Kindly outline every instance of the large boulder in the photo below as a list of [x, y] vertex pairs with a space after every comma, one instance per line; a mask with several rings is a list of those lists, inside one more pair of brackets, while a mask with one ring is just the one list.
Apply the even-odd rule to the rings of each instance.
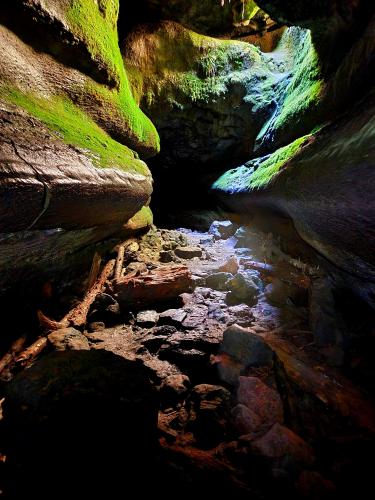
[[[156, 393], [149, 380], [149, 371], [142, 364], [126, 360], [109, 352], [98, 351], [68, 351], [49, 354], [32, 367], [16, 376], [7, 389], [3, 426], [6, 437], [6, 445], [9, 462], [14, 498], [20, 498], [32, 493], [41, 498], [48, 498], [59, 484], [59, 490], [54, 496], [61, 498], [73, 488], [81, 493], [104, 491], [114, 492], [122, 490], [121, 483], [126, 476], [127, 484], [137, 484], [141, 471], [150, 470], [157, 447], [157, 422], [158, 404]], [[34, 480], [43, 470], [43, 482]], [[19, 482], [19, 474], [24, 478]], [[95, 481], [87, 479], [95, 476]]]

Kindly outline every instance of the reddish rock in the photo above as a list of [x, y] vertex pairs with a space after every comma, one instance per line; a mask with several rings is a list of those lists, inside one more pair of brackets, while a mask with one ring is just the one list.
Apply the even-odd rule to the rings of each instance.
[[239, 379], [240, 384], [237, 393], [238, 402], [244, 405], [259, 416], [263, 427], [269, 427], [274, 424], [283, 422], [283, 409], [281, 400], [279, 394], [273, 389], [269, 387], [256, 377], [247, 377], [241, 376]]
[[253, 437], [258, 437], [259, 430], [262, 428], [262, 421], [260, 416], [246, 406], [242, 404], [238, 404], [232, 409], [232, 413], [233, 423], [239, 434], [240, 435], [249, 435], [249, 434]]
[[216, 271], [221, 272], [230, 273], [234, 275], [238, 272], [239, 266], [236, 256], [232, 256], [223, 264]]
[[266, 434], [252, 443], [251, 448], [254, 453], [271, 459], [284, 457], [285, 456], [290, 456], [298, 462], [308, 465], [311, 465], [314, 461], [314, 455], [311, 446], [291, 430], [277, 423], [276, 423]]

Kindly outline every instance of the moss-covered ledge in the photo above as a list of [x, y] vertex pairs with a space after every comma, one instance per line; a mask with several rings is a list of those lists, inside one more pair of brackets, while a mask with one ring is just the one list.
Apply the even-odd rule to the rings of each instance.
[[[119, 0], [52, 0], [42, 3], [36, 0], [16, 0], [0, 10], [0, 20], [3, 25], [0, 34], [0, 50], [10, 45], [13, 52], [13, 62], [7, 61], [0, 64], [0, 70], [6, 83], [29, 95], [34, 93], [36, 99], [53, 94], [69, 99], [117, 141], [135, 151], [144, 158], [154, 155], [159, 151], [159, 137], [153, 124], [139, 108], [132, 94], [120, 51], [118, 40], [117, 23], [119, 11]], [[42, 87], [39, 82], [28, 81], [29, 75], [21, 75], [17, 64], [23, 60], [33, 68], [30, 74], [37, 71], [45, 81]], [[48, 53], [51, 57], [50, 62], [45, 58]], [[3, 71], [2, 64], [9, 64]]]

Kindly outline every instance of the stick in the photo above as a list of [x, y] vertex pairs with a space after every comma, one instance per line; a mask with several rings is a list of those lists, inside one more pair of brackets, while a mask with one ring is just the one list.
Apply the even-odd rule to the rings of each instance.
[[30, 362], [34, 360], [38, 354], [40, 354], [48, 344], [48, 341], [46, 337], [40, 337], [32, 344], [20, 354], [15, 361], [17, 365], [24, 367], [30, 364]]
[[0, 360], [0, 375], [4, 370], [8, 369], [8, 371], [11, 367], [11, 366], [15, 361], [15, 359], [18, 354], [22, 349], [26, 341], [26, 335], [22, 335], [20, 338], [13, 342], [9, 350]]
[[123, 266], [125, 251], [125, 245], [123, 244], [119, 246], [118, 251], [115, 268], [114, 274], [114, 278], [116, 279], [121, 277], [122, 270]]
[[63, 320], [59, 322], [53, 320], [49, 318], [40, 310], [38, 310], [37, 313], [38, 318], [40, 326], [46, 330], [48, 331], [52, 331], [60, 329], [69, 326], [68, 323]]

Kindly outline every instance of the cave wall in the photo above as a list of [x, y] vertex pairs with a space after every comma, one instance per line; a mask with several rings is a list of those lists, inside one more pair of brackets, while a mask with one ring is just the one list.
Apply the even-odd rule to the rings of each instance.
[[[0, 143], [1, 194], [0, 215], [0, 259], [4, 287], [22, 278], [26, 264], [29, 268], [27, 275], [48, 273], [72, 263], [71, 255], [112, 235], [139, 211], [139, 220], [145, 213], [142, 207], [148, 205], [152, 190], [152, 178], [144, 159], [157, 153], [159, 149], [159, 138], [155, 127], [134, 100], [119, 48], [117, 27], [119, 0], [68, 0], [60, 1], [16, 0], [0, 7], [0, 122], [1, 126]], [[68, 244], [73, 238], [65, 231], [74, 231], [74, 243], [69, 250]], [[151, 221], [148, 215], [142, 218], [145, 226]], [[16, 240], [13, 249], [9, 242]]]

